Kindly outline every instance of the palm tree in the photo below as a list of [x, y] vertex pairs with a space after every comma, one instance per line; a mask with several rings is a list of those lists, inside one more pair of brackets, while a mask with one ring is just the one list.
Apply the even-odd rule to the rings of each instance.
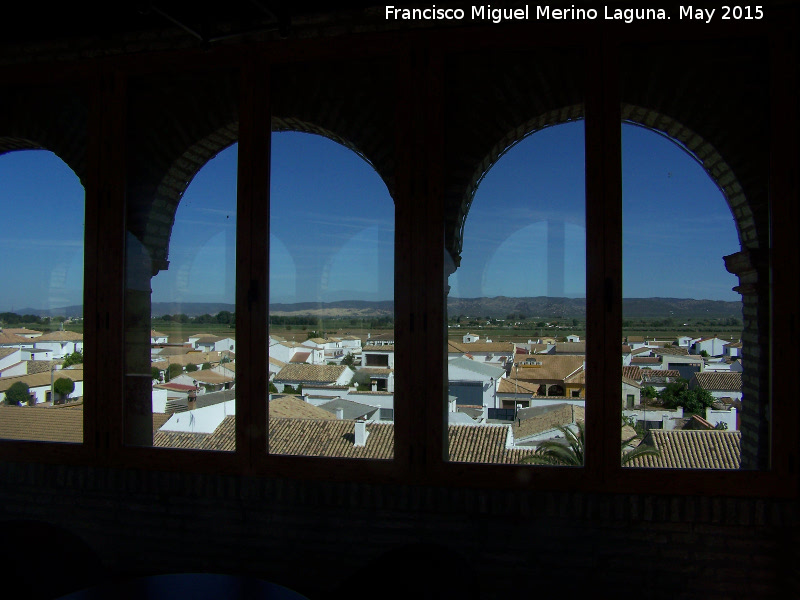
[[[576, 421], [577, 432], [567, 426], [558, 426], [564, 437], [566, 444], [558, 440], [547, 440], [540, 443], [532, 455], [522, 459], [520, 463], [527, 464], [554, 465], [559, 466], [583, 466], [584, 459], [585, 426], [583, 421]], [[626, 451], [626, 447], [633, 441], [642, 437], [638, 434], [622, 440], [621, 451], [621, 464], [625, 465], [639, 456], [661, 456], [660, 451], [653, 446], [641, 444], [635, 448]]]

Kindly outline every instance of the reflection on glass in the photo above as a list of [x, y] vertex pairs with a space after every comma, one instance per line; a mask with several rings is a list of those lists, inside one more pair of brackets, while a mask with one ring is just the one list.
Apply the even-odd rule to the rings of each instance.
[[0, 199], [7, 230], [0, 240], [2, 260], [0, 271], [3, 292], [0, 296], [0, 438], [27, 440], [82, 443], [83, 439], [83, 265], [84, 249], [84, 190], [76, 174], [55, 154], [40, 150], [26, 150], [0, 155]]
[[178, 206], [170, 238], [169, 268], [152, 277], [152, 309], [151, 356], [154, 446], [213, 450], [235, 450], [235, 381], [236, 349], [235, 326], [236, 220], [236, 186], [238, 145], [234, 144], [209, 161], [195, 176]]
[[123, 428], [125, 445], [231, 451], [235, 449], [235, 321], [238, 130], [238, 72], [224, 70], [217, 72], [188, 72], [132, 77], [128, 84], [126, 204], [125, 341], [125, 386], [123, 402]]
[[450, 260], [448, 308], [448, 421], [450, 460], [466, 462], [495, 462], [582, 466], [585, 416], [586, 240], [584, 174], [584, 129], [582, 120], [539, 130], [510, 149], [487, 173], [475, 195], [463, 228], [463, 248], [459, 267], [454, 269]]
[[723, 194], [699, 164], [686, 150], [667, 138], [642, 127], [623, 125], [623, 328], [622, 364], [623, 464], [637, 467], [739, 469], [740, 441], [739, 422], [742, 403], [742, 298], [731, 289], [738, 284], [737, 278], [726, 271], [722, 257], [740, 250], [736, 227]]
[[284, 131], [273, 135], [272, 148], [270, 242], [269, 371], [269, 449], [271, 453], [337, 457], [385, 459], [393, 457], [394, 375], [393, 281], [394, 277], [394, 204], [383, 182], [370, 165], [352, 151], [324, 137]]

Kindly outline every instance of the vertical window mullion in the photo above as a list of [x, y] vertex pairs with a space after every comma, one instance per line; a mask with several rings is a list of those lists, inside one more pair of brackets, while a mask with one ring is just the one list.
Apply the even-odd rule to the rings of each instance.
[[[775, 399], [790, 398], [794, 392], [790, 377], [774, 377], [776, 373], [792, 372], [794, 362], [791, 354], [779, 350], [796, 339], [798, 325], [796, 311], [800, 294], [798, 290], [798, 257], [795, 228], [798, 220], [798, 184], [796, 168], [798, 161], [798, 123], [796, 110], [797, 78], [784, 74], [797, 72], [797, 51], [796, 36], [791, 24], [796, 23], [796, 18], [783, 23], [771, 32], [770, 81], [770, 111], [772, 115], [770, 138], [770, 178], [769, 182], [771, 250], [772, 257], [771, 280], [772, 318], [770, 336], [771, 370], [770, 378], [771, 408], [771, 449], [770, 464], [776, 473], [794, 478], [797, 471], [797, 459], [798, 447], [793, 427], [775, 427], [780, 423], [797, 423], [798, 411], [796, 402], [775, 402]], [[780, 266], [775, 268], [775, 257], [780, 257]]]
[[95, 399], [103, 396], [118, 399], [100, 408], [96, 401], [84, 407], [84, 443], [96, 449], [98, 462], [102, 463], [111, 457], [118, 456], [123, 444], [121, 427], [124, 395], [124, 345], [119, 342], [124, 338], [125, 236], [126, 126], [126, 80], [120, 72], [103, 72], [98, 74], [93, 88], [88, 156], [89, 170], [86, 189], [86, 257], [93, 256], [86, 264], [84, 285], [85, 371], [88, 375], [84, 394]]
[[587, 327], [587, 389], [591, 391], [586, 403], [586, 460], [587, 476], [597, 484], [619, 468], [620, 394], [620, 364], [618, 358], [621, 341], [622, 277], [621, 129], [617, 57], [618, 47], [603, 36], [597, 36], [587, 49], [586, 117]]
[[269, 213], [271, 117], [269, 107], [269, 71], [264, 61], [252, 59], [243, 67], [241, 77], [238, 172], [236, 308], [237, 350], [244, 359], [238, 363], [236, 381], [237, 416], [236, 421], [236, 449], [241, 461], [249, 465], [263, 460], [264, 451], [267, 447], [267, 318], [269, 291], [268, 287]]

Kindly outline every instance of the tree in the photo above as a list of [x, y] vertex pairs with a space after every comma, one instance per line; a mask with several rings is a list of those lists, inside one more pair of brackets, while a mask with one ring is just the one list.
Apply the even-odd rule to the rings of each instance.
[[705, 350], [701, 350], [699, 354], [700, 356], [704, 358], [708, 358], [709, 357], [709, 353]]
[[343, 365], [350, 367], [352, 369], [354, 369], [355, 363], [355, 358], [353, 354], [348, 353], [343, 359], [342, 359], [340, 364]]
[[202, 370], [210, 370], [212, 367], [210, 363], [206, 362], [202, 364], [201, 369]]
[[29, 387], [27, 384], [18, 381], [13, 384], [6, 390], [5, 399], [6, 404], [11, 405], [18, 406], [29, 401], [30, 397]]
[[161, 370], [156, 367], [151, 367], [151, 378], [154, 380], [160, 380], [161, 378]]
[[712, 406], [714, 399], [710, 392], [701, 388], [689, 389], [688, 384], [685, 379], [681, 379], [677, 382], [674, 382], [667, 385], [663, 391], [659, 394], [659, 398], [663, 401], [666, 408], [674, 409], [679, 406], [683, 407], [686, 412], [697, 414], [703, 414], [706, 407]]
[[192, 363], [188, 363], [185, 368], [186, 372], [194, 372], [198, 370], [198, 366]]
[[649, 385], [641, 388], [640, 395], [643, 397], [650, 399], [656, 398], [658, 394], [656, 390], [653, 385]]
[[[567, 426], [559, 426], [558, 428], [564, 436], [566, 444], [556, 440], [547, 440], [540, 443], [532, 456], [521, 459], [521, 463], [559, 466], [583, 466], [584, 459], [585, 426], [583, 421], [576, 421], [577, 432]], [[660, 451], [655, 447], [641, 444], [635, 448], [629, 449], [630, 443], [642, 437], [638, 434], [630, 438], [622, 440], [621, 447], [621, 464], [626, 464], [640, 456], [661, 456]]]
[[61, 377], [56, 379], [53, 385], [53, 389], [56, 394], [61, 397], [65, 399], [74, 391], [75, 387], [74, 381], [65, 377]]
[[83, 354], [77, 351], [70, 354], [65, 357], [62, 363], [62, 368], [66, 368], [73, 365], [83, 363]]
[[371, 387], [371, 380], [368, 371], [358, 370], [355, 374], [351, 382], [360, 388], [362, 387]]
[[178, 364], [170, 364], [167, 370], [167, 379], [170, 380], [182, 374], [183, 372], [183, 367]]

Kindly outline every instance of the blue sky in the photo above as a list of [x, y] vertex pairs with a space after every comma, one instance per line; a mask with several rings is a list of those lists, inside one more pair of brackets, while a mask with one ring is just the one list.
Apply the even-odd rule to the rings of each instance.
[[[362, 158], [330, 140], [309, 134], [281, 133], [272, 136], [271, 302], [330, 301], [345, 299], [385, 300], [393, 297], [394, 204], [382, 180]], [[585, 231], [583, 121], [539, 131], [508, 151], [485, 177], [476, 194], [466, 223], [461, 268], [450, 277], [451, 295], [464, 297], [493, 296], [585, 295]], [[739, 300], [731, 288], [738, 282], [725, 270], [721, 257], [739, 250], [733, 219], [721, 193], [696, 162], [668, 139], [634, 126], [623, 126], [624, 290], [625, 297], [663, 296]], [[75, 174], [53, 154], [42, 151], [22, 151], [0, 155], [0, 198], [7, 226], [0, 240], [0, 281], [4, 281], [0, 310], [47, 309], [81, 303], [83, 214], [83, 190]], [[153, 301], [234, 302], [237, 145], [208, 162], [191, 183], [179, 207], [170, 247], [170, 269], [153, 278]]]

